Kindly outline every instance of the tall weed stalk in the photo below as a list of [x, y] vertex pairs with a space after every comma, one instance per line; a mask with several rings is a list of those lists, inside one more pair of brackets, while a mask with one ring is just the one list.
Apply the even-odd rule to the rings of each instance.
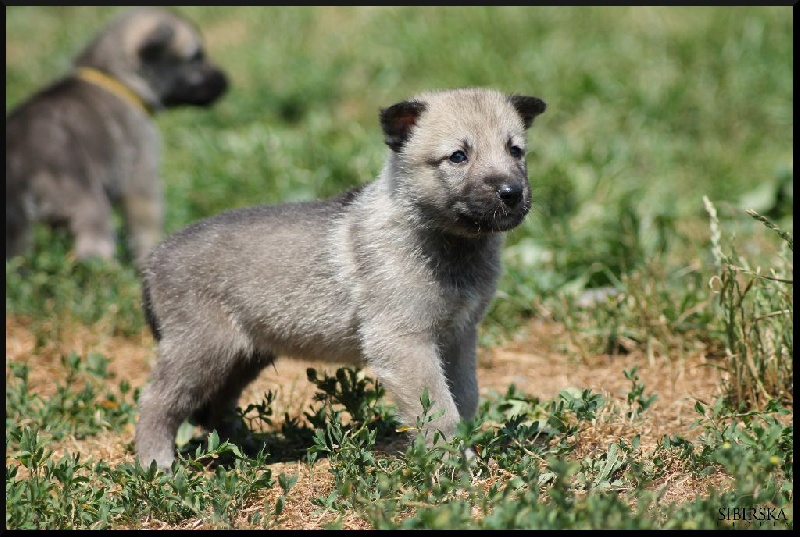
[[782, 230], [767, 218], [751, 210], [747, 211], [750, 216], [761, 222], [778, 235], [783, 242], [776, 266], [766, 269], [759, 266], [753, 267], [731, 245], [729, 255], [722, 251], [722, 234], [716, 209], [705, 195], [703, 201], [710, 217], [711, 247], [716, 273], [709, 282], [717, 297], [717, 308], [722, 317], [726, 350], [728, 375], [724, 386], [728, 403], [735, 408], [760, 408], [774, 398], [789, 404], [793, 404], [793, 294], [792, 235]]

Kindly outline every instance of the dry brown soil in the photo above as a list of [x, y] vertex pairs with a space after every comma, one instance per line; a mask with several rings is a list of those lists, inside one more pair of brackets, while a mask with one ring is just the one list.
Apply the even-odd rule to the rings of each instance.
[[[608, 443], [640, 435], [642, 449], [647, 454], [666, 433], [691, 438], [699, 432], [691, 423], [698, 417], [694, 408], [695, 400], [712, 401], [720, 392], [720, 372], [701, 351], [684, 357], [648, 356], [638, 353], [615, 356], [601, 355], [577, 357], [554, 350], [566, 348], [567, 335], [561, 325], [532, 319], [521, 336], [497, 348], [480, 350], [479, 379], [482, 395], [505, 392], [511, 383], [527, 394], [549, 400], [568, 387], [589, 388], [604, 395], [609, 402], [595, 421], [579, 435], [575, 455], [576, 459], [607, 449]], [[109, 369], [115, 375], [114, 383], [126, 378], [134, 388], [145, 384], [154, 354], [153, 340], [147, 332], [130, 339], [100, 335], [90, 327], [78, 326], [68, 331], [69, 337], [36, 350], [31, 325], [24, 318], [6, 318], [6, 357], [7, 361], [24, 361], [31, 365], [30, 386], [33, 391], [46, 394], [54, 389], [54, 380], [64, 374], [60, 356], [74, 350], [80, 353], [99, 352], [111, 358]], [[266, 389], [275, 392], [274, 416], [292, 415], [300, 416], [310, 403], [315, 387], [306, 380], [306, 368], [332, 372], [339, 364], [281, 359], [244, 392], [241, 405], [260, 402]], [[319, 528], [333, 520], [333, 515], [321, 513], [309, 500], [332, 489], [332, 477], [325, 469], [327, 461], [320, 461], [312, 468], [303, 462], [275, 463], [272, 476], [282, 473], [299, 474], [299, 480], [290, 493], [280, 528]], [[133, 426], [81, 440], [69, 439], [56, 446], [56, 451], [80, 451], [83, 459], [103, 459], [111, 463], [134, 460], [132, 452]], [[646, 387], [646, 394], [658, 394], [658, 399], [635, 423], [623, 418], [631, 382], [622, 373], [637, 365], [640, 378]], [[689, 475], [665, 475], [660, 485], [667, 485], [666, 502], [689, 499], [715, 485], [714, 479], [699, 482]], [[344, 528], [368, 528], [368, 524], [354, 514], [341, 520]], [[264, 500], [273, 501], [281, 492], [276, 485], [249, 510], [259, 509]], [[198, 520], [185, 523], [186, 528], [208, 528], [206, 521]], [[141, 521], [146, 528], [171, 527], [157, 521]], [[251, 513], [246, 509], [241, 515], [244, 522]], [[11, 374], [6, 364], [6, 379]]]

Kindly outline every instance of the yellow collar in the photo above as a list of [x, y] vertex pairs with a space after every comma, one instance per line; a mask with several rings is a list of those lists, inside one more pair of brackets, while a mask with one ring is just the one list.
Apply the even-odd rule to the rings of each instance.
[[134, 105], [142, 110], [149, 115], [153, 115], [153, 109], [129, 88], [113, 77], [96, 69], [85, 67], [79, 67], [76, 74], [78, 78], [102, 87], [122, 99]]

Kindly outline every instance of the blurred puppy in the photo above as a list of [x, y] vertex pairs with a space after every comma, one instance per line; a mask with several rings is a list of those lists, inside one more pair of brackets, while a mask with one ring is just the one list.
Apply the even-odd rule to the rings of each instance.
[[143, 272], [143, 304], [160, 353], [149, 385], [142, 392], [135, 444], [140, 462], [169, 469], [175, 457], [175, 434], [186, 418], [227, 437], [241, 425], [231, 420], [242, 389], [279, 355], [320, 358], [368, 364], [396, 401], [401, 421], [412, 426], [422, 411], [421, 396], [426, 388], [435, 411], [444, 413], [426, 426], [426, 432], [441, 430], [447, 438], [454, 434], [460, 419], [472, 417], [477, 408], [476, 329], [496, 289], [503, 233], [523, 222], [531, 203], [525, 156], [526, 131], [546, 106], [538, 97], [510, 96], [482, 88], [425, 93], [380, 111], [385, 143], [392, 149], [377, 180], [331, 199], [235, 210], [195, 223], [171, 236], [154, 249]]
[[6, 121], [6, 259], [26, 252], [31, 246], [32, 227], [38, 222], [67, 227], [74, 239], [77, 258], [96, 256], [107, 259], [114, 255], [116, 244], [112, 210], [117, 204], [122, 209], [133, 260], [138, 266], [161, 237], [164, 208], [159, 177], [160, 138], [152, 115], [163, 109], [184, 105], [207, 106], [218, 100], [228, 87], [227, 75], [206, 60], [201, 37], [193, 24], [172, 12], [160, 9], [138, 9], [126, 12], [108, 25], [76, 58], [71, 72], [26, 100], [9, 114]]

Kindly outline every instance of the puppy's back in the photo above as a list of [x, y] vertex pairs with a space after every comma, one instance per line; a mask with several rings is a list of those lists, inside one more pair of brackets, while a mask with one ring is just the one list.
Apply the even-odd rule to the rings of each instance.
[[143, 274], [144, 304], [153, 333], [160, 338], [167, 329], [185, 329], [193, 315], [222, 315], [247, 337], [262, 341], [277, 352], [297, 356], [318, 355], [323, 348], [334, 358], [350, 359], [357, 349], [345, 342], [355, 337], [352, 322], [352, 301], [347, 287], [334, 284], [342, 276], [337, 261], [336, 227], [360, 189], [354, 190], [327, 200], [260, 206], [229, 211], [197, 222], [173, 234], [153, 250]]
[[[89, 171], [85, 169], [85, 162], [92, 162], [99, 166], [110, 166], [114, 156], [113, 147], [110, 141], [114, 134], [108, 130], [104, 116], [113, 118], [118, 115], [113, 106], [104, 106], [104, 100], [108, 98], [103, 92], [78, 79], [66, 78], [55, 82], [34, 95], [11, 111], [6, 120], [6, 153], [7, 185], [25, 181], [34, 181], [37, 173], [50, 173], [56, 176], [65, 175], [79, 182], [86, 182]], [[73, 118], [82, 118], [78, 122]]]

